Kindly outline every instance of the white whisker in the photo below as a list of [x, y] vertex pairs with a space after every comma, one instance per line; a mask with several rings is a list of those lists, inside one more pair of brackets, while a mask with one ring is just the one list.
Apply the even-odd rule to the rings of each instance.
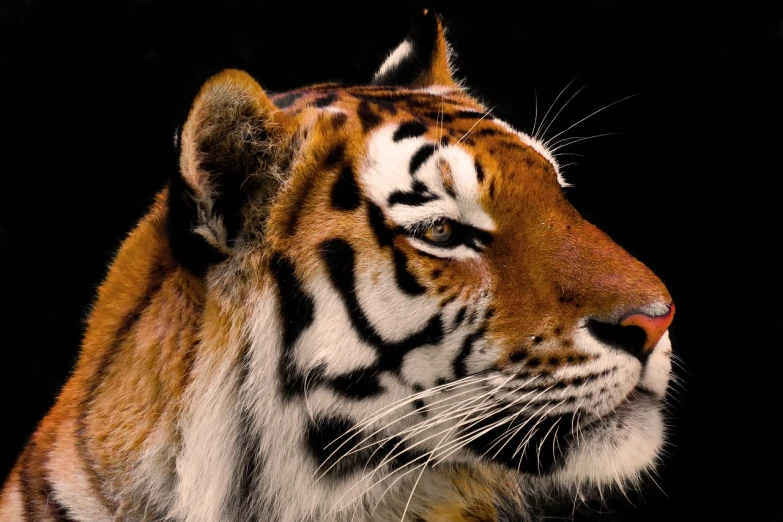
[[585, 87], [581, 87], [564, 103], [543, 131], [542, 131], [540, 140], [543, 140], [547, 132], [560, 114], [566, 107]]
[[493, 111], [495, 107], [491, 107], [493, 108], [488, 109], [471, 127], [456, 143], [458, 144], [462, 142], [463, 140], [467, 139], [475, 127]]
[[547, 147], [550, 142], [576, 126], [582, 123], [593, 116], [623, 101], [627, 100], [636, 96], [636, 94], [633, 94], [611, 103], [597, 110], [573, 124], [564, 130], [560, 132], [548, 140]]
[[610, 132], [589, 136], [581, 136], [569, 138], [565, 138], [556, 142], [552, 144], [552, 148], [549, 149], [550, 153], [554, 154], [558, 150], [564, 147], [569, 146], [575, 143], [592, 139], [619, 134], [615, 132]]
[[538, 107], [537, 92], [535, 88], [534, 90], [534, 120], [531, 131], [531, 136], [535, 137], [537, 121], [538, 117]]
[[[566, 85], [559, 93], [553, 101], [549, 108], [542, 119], [540, 124], [539, 131], [546, 123], [547, 118], [549, 114], [554, 107], [559, 98], [563, 95], [568, 88], [576, 79], [576, 77], [569, 81]], [[534, 133], [533, 136], [534, 139], [539, 139], [539, 136]]]

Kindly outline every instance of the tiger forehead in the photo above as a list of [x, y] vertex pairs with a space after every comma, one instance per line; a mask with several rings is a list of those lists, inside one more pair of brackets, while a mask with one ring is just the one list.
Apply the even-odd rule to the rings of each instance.
[[532, 168], [544, 173], [547, 177], [556, 176], [559, 180], [559, 172], [554, 158], [543, 145], [533, 143], [537, 140], [522, 136], [507, 124], [491, 116], [485, 108], [460, 89], [440, 87], [421, 89], [414, 89], [383, 86], [344, 86], [337, 84], [320, 84], [274, 95], [272, 99], [276, 106], [287, 113], [298, 114], [307, 109], [330, 113], [334, 116], [332, 124], [343, 124], [349, 116], [359, 120], [361, 129], [366, 135], [384, 125], [393, 124], [400, 125], [400, 135], [413, 130], [413, 123], [421, 125], [416, 134], [424, 134], [443, 145], [458, 143], [481, 156], [493, 156], [499, 170], [528, 170]]
[[[351, 133], [357, 132], [366, 137], [383, 127], [397, 129], [390, 137], [394, 143], [409, 137], [424, 137], [438, 146], [458, 145], [473, 158], [468, 174], [477, 177], [479, 193], [493, 200], [499, 188], [495, 182], [500, 172], [507, 182], [502, 190], [516, 190], [529, 180], [531, 175], [538, 179], [560, 180], [555, 161], [505, 123], [491, 116], [485, 108], [461, 90], [442, 87], [415, 89], [384, 86], [344, 86], [336, 84], [321, 84], [278, 94], [271, 98], [276, 106], [287, 113], [297, 115], [305, 111], [319, 113], [319, 120], [327, 123], [326, 135], [343, 127], [349, 120], [353, 121]], [[443, 187], [450, 195], [454, 192], [453, 166], [441, 160], [437, 165]], [[336, 139], [345, 138], [345, 134], [336, 131], [331, 137]]]
[[459, 140], [476, 120], [486, 116], [485, 109], [459, 90], [442, 88], [430, 89], [412, 89], [368, 86], [354, 87], [346, 87], [329, 84], [323, 84], [274, 95], [272, 100], [278, 108], [295, 115], [308, 108], [343, 112], [356, 115], [361, 123], [363, 131], [369, 132], [381, 125], [413, 119], [438, 126], [445, 134]]

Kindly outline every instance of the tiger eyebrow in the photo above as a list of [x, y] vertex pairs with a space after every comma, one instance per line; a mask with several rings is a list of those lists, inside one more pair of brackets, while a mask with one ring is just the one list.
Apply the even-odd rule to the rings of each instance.
[[440, 199], [440, 197], [435, 194], [427, 194], [414, 191], [410, 192], [407, 192], [396, 190], [389, 195], [388, 200], [388, 204], [390, 207], [396, 205], [419, 206], [434, 200]]
[[411, 191], [407, 191], [395, 190], [389, 195], [387, 200], [390, 207], [398, 204], [410, 206], [419, 206], [441, 198], [436, 194], [432, 193], [428, 186], [420, 180], [414, 178]]

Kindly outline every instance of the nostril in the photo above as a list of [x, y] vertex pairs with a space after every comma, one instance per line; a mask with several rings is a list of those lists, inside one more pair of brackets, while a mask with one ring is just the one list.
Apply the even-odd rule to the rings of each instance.
[[624, 326], [620, 324], [615, 324], [603, 322], [596, 320], [589, 320], [587, 324], [588, 331], [598, 340], [605, 344], [618, 348], [624, 351], [628, 352], [641, 360], [645, 359], [645, 347], [647, 343], [647, 334], [644, 329], [637, 325]]
[[600, 341], [628, 352], [644, 362], [650, 352], [659, 342], [668, 329], [674, 316], [675, 307], [672, 303], [665, 314], [659, 315], [652, 315], [644, 313], [632, 313], [618, 322], [611, 323], [593, 319], [589, 320], [586, 326], [591, 334]]

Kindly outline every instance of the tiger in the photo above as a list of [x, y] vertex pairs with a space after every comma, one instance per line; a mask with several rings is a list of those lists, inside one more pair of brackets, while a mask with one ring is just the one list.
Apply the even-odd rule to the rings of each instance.
[[53, 406], [32, 435], [5, 482], [0, 499], [1, 521], [174, 521], [178, 522], [398, 520], [424, 522], [533, 520], [539, 500], [557, 492], [634, 486], [660, 462], [666, 438], [665, 399], [671, 374], [672, 347], [668, 332], [676, 308], [664, 284], [646, 267], [579, 215], [564, 196], [565, 181], [555, 155], [542, 141], [497, 118], [454, 74], [451, 49], [438, 14], [425, 10], [367, 85], [321, 84], [276, 94], [267, 93], [248, 73], [231, 69], [216, 74], [202, 86], [176, 139], [178, 166], [148, 211], [123, 242], [96, 296], [75, 368]]

